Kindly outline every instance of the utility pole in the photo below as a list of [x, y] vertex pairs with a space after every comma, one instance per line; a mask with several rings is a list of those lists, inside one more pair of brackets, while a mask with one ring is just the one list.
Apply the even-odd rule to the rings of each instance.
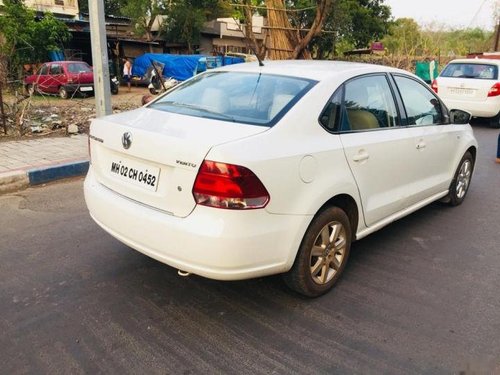
[[103, 0], [88, 0], [90, 24], [91, 45], [94, 80], [94, 84], [96, 107], [96, 116], [101, 117], [112, 113], [110, 94], [110, 81], [108, 59], [108, 52], [106, 34], [104, 8]]

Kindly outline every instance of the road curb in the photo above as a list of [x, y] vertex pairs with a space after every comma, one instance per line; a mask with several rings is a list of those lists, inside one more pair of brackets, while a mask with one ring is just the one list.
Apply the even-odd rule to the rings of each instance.
[[78, 176], [86, 174], [88, 170], [89, 166], [89, 160], [81, 160], [74, 162], [38, 168], [31, 169], [27, 171], [27, 176], [29, 180], [29, 186], [37, 185], [60, 179]]
[[42, 184], [61, 179], [79, 176], [86, 174], [89, 167], [89, 160], [77, 160], [75, 161], [67, 162], [60, 164], [39, 167], [28, 169], [24, 169], [8, 172], [0, 173], [0, 194], [3, 194], [22, 190], [28, 187]]
[[29, 185], [29, 179], [26, 171], [14, 171], [0, 174], [0, 194], [2, 194], [27, 188]]

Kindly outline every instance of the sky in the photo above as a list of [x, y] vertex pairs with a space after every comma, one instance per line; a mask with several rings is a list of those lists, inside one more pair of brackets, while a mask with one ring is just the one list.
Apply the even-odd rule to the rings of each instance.
[[439, 27], [444, 26], [455, 28], [479, 27], [488, 30], [493, 30], [495, 22], [494, 19], [495, 9], [500, 10], [500, 0], [384, 0], [384, 4], [391, 6], [393, 18], [412, 18], [422, 26], [428, 26], [434, 23]]

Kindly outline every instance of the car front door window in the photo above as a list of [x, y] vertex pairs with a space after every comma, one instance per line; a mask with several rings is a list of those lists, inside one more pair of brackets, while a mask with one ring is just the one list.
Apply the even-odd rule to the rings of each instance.
[[408, 125], [415, 126], [436, 125], [442, 123], [442, 108], [438, 99], [422, 84], [410, 78], [399, 76], [394, 76], [395, 80], [404, 103], [407, 116]]
[[58, 64], [52, 64], [50, 70], [50, 74], [53, 75], [60, 75], [62, 72], [61, 66]]

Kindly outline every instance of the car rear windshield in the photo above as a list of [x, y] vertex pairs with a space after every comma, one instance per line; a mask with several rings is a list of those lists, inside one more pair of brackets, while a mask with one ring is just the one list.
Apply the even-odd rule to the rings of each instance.
[[68, 72], [73, 73], [83, 73], [90, 72], [92, 71], [90, 67], [90, 66], [85, 63], [71, 63], [67, 65]]
[[465, 63], [451, 63], [445, 68], [441, 74], [442, 77], [463, 78], [475, 79], [496, 80], [498, 79], [498, 66], [489, 64]]
[[287, 76], [256, 73], [232, 72], [206, 72], [180, 85], [153, 103], [148, 107], [160, 110], [194, 116], [246, 124], [265, 126], [269, 127], [275, 124], [317, 81]]

